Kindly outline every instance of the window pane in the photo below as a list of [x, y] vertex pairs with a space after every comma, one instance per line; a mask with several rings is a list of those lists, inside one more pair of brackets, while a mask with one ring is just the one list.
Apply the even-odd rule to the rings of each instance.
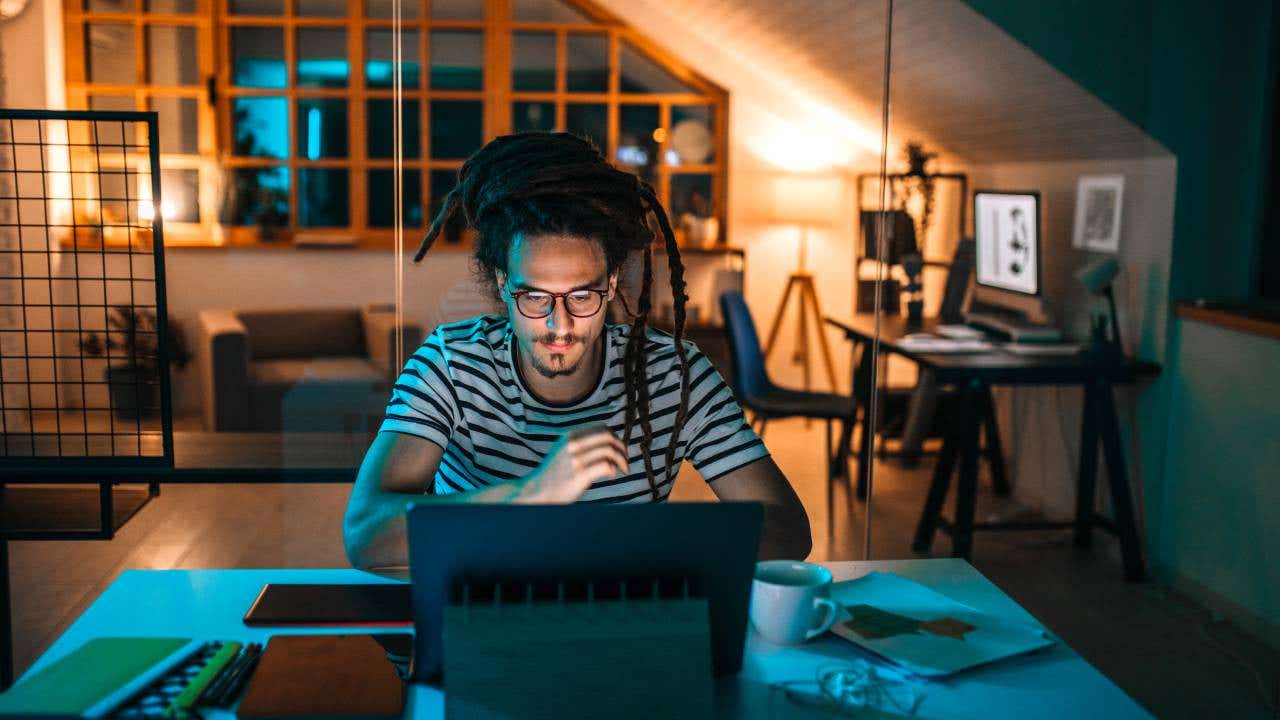
[[316, 168], [301, 168], [299, 172], [299, 225], [306, 227], [340, 227], [349, 225], [348, 171], [344, 169]]
[[349, 71], [347, 58], [346, 35], [345, 29], [332, 29], [305, 28], [297, 30], [297, 51], [298, 61], [296, 82], [299, 87], [346, 87], [348, 79]]
[[230, 0], [230, 13], [248, 15], [284, 15], [284, 0]]
[[582, 15], [575, 9], [558, 0], [515, 0], [512, 4], [512, 13], [513, 19], [521, 21], [543, 21], [568, 23], [581, 22], [590, 22], [590, 20]]
[[87, 78], [91, 82], [122, 84], [134, 84], [138, 82], [136, 62], [133, 25], [90, 23], [86, 25]]
[[673, 222], [678, 224], [678, 220], [685, 212], [701, 217], [708, 217], [715, 214], [715, 209], [712, 204], [713, 194], [712, 186], [713, 180], [711, 174], [699, 173], [690, 174], [672, 174], [670, 181], [670, 199], [667, 210]]
[[[367, 102], [367, 155], [372, 158], [392, 158], [394, 154], [394, 99], [372, 99]], [[417, 159], [421, 156], [419, 102], [415, 100], [405, 100], [402, 109], [403, 146], [404, 157], [408, 159]]]
[[149, 25], [147, 29], [149, 79], [152, 84], [169, 85], [195, 85], [199, 83], [199, 74], [195, 49], [197, 49], [196, 28], [191, 26], [171, 26]]
[[593, 141], [598, 148], [605, 149], [607, 142], [607, 132], [608, 112], [606, 104], [571, 104], [566, 105], [566, 131]]
[[89, 98], [89, 109], [94, 110], [121, 111], [131, 111], [136, 109], [136, 102], [134, 97], [129, 95], [94, 95]]
[[[367, 193], [368, 221], [369, 227], [394, 227], [394, 171], [390, 169], [375, 169], [369, 171]], [[408, 169], [403, 172], [402, 190], [403, 194], [402, 209], [404, 226], [409, 227], [422, 227], [421, 174], [419, 170]]]
[[[393, 0], [367, 0], [365, 6], [366, 17], [377, 19], [393, 19]], [[420, 4], [419, 0], [409, 0], [402, 2], [401, 13], [402, 19], [407, 20], [417, 19], [419, 16]]]
[[430, 132], [431, 156], [436, 159], [463, 159], [482, 146], [483, 128], [483, 106], [481, 101], [432, 101], [430, 105]]
[[196, 13], [197, 8], [197, 4], [196, 0], [147, 0], [145, 6], [150, 12], [157, 13], [186, 14]]
[[286, 167], [267, 168], [237, 168], [231, 172], [231, 182], [223, 212], [222, 221], [238, 225], [250, 225], [257, 224], [267, 229], [273, 230], [289, 225], [289, 173]]
[[283, 28], [232, 27], [230, 36], [232, 60], [232, 84], [241, 87], [284, 88], [286, 84], [286, 72], [284, 60], [284, 45]]
[[553, 91], [555, 87], [556, 55], [556, 36], [551, 33], [515, 32], [513, 39], [513, 55], [512, 60], [513, 86], [514, 90], [541, 91]]
[[287, 158], [289, 145], [287, 100], [282, 97], [250, 98], [235, 98], [233, 109], [234, 154], [240, 156]]
[[339, 99], [315, 98], [298, 99], [296, 119], [297, 125], [297, 146], [296, 153], [298, 157], [314, 160], [322, 158], [339, 158], [348, 156], [348, 148], [347, 101]]
[[163, 97], [152, 97], [150, 101], [152, 109], [158, 112], [158, 128], [160, 151], [167, 154], [198, 154], [199, 129], [198, 102], [195, 98]]
[[624, 41], [623, 41], [620, 53], [621, 70], [620, 91], [626, 93], [692, 93], [696, 92], [672, 76], [668, 71]]
[[436, 89], [465, 89], [478, 90], [483, 88], [483, 34], [478, 31], [432, 31], [429, 38], [430, 46], [430, 86]]
[[297, 15], [311, 17], [345, 17], [347, 13], [346, 0], [297, 0], [295, 7]]
[[[432, 170], [430, 174], [430, 197], [429, 214], [426, 219], [428, 223], [434, 220], [443, 206], [444, 197], [451, 191], [456, 184], [457, 178], [457, 170]], [[460, 243], [462, 238], [462, 233], [465, 228], [465, 219], [461, 217], [462, 213], [455, 213], [454, 217], [446, 224], [437, 244], [452, 245]]]
[[542, 130], [549, 131], [554, 129], [555, 113], [555, 103], [543, 102], [515, 102], [512, 106], [513, 111], [512, 124], [514, 132]]
[[87, 9], [92, 12], [131, 12], [134, 6], [132, 0], [90, 0], [87, 4]]
[[198, 198], [199, 178], [199, 171], [194, 169], [168, 169], [161, 171], [161, 203], [162, 215], [166, 221], [200, 223], [200, 211]]
[[609, 71], [608, 54], [608, 38], [601, 35], [569, 34], [567, 38], [567, 89], [572, 92], [604, 92], [608, 90]]
[[[366, 39], [366, 82], [369, 87], [380, 88], [393, 88], [393, 56], [394, 44], [392, 31], [385, 29], [367, 30]], [[418, 88], [420, 83], [420, 72], [421, 64], [417, 30], [402, 31], [401, 47], [402, 57], [402, 82], [405, 89]]]
[[710, 106], [673, 106], [671, 110], [671, 126], [668, 138], [665, 162], [669, 165], [683, 165], [715, 162], [714, 109]]
[[483, 19], [485, 0], [431, 0], [430, 4], [431, 10], [431, 17], [437, 19]]
[[659, 127], [659, 108], [655, 105], [622, 105], [620, 109], [619, 138], [615, 160], [620, 169], [635, 173], [653, 185], [656, 181], [658, 143], [654, 136]]

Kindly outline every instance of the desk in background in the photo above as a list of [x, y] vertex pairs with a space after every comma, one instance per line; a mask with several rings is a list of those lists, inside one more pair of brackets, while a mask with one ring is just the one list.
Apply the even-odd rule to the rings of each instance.
[[[1120, 541], [1126, 578], [1137, 581], [1145, 575], [1112, 385], [1159, 373], [1159, 365], [1131, 360], [1112, 366], [1091, 363], [1084, 355], [1023, 355], [1002, 351], [973, 354], [921, 353], [902, 346], [901, 341], [909, 332], [931, 331], [941, 323], [927, 319], [922, 328], [909, 329], [902, 316], [881, 316], [879, 323], [879, 352], [898, 355], [933, 373], [939, 385], [954, 385], [959, 395], [959, 413], [948, 428], [912, 547], [926, 553], [938, 528], [951, 533], [953, 556], [970, 558], [974, 530], [1074, 528], [1076, 545], [1089, 546], [1094, 525], [1117, 533]], [[1064, 522], [975, 523], [980, 426], [989, 413], [989, 389], [995, 385], [1081, 385], [1085, 393], [1075, 519]], [[872, 346], [878, 328], [875, 314], [857, 314], [850, 320], [827, 319], [828, 324], [842, 331], [860, 357], [853, 370], [853, 394], [864, 419], [858, 463], [858, 485], [865, 488], [870, 469], [873, 435], [864, 430], [871, 396]], [[1114, 521], [1094, 514], [1098, 442], [1102, 443], [1114, 517]], [[941, 514], [957, 460], [960, 464], [953, 521], [944, 521]]]
[[[334, 629], [267, 629], [244, 626], [240, 618], [266, 582], [321, 583], [388, 582], [357, 570], [228, 570], [160, 571], [130, 570], [123, 572], [33, 665], [29, 673], [67, 654], [91, 638], [115, 635], [172, 636], [264, 642], [269, 635], [341, 632]], [[920, 684], [925, 695], [919, 717], [976, 718], [1150, 718], [1146, 711], [1071, 649], [1059, 643], [1043, 651], [967, 671], [945, 681]], [[830, 635], [796, 648], [770, 645], [749, 628], [743, 668], [739, 675], [716, 681], [716, 716], [737, 718], [816, 717], [813, 709], [792, 705], [769, 685], [783, 680], [812, 680], [819, 666], [865, 656], [851, 644]], [[826, 563], [837, 581], [852, 579], [873, 570], [898, 573], [980, 610], [1035, 624], [1035, 619], [966, 562], [956, 559]], [[442, 718], [445, 695], [437, 688], [415, 684], [410, 695], [406, 718]], [[206, 712], [210, 720], [235, 717], [230, 711]], [[369, 632], [354, 627], [348, 632]]]

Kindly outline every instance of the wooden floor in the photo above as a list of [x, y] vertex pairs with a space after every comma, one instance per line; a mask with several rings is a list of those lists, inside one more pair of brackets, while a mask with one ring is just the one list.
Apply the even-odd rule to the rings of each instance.
[[[1280, 656], [1154, 583], [1124, 583], [1114, 539], [1100, 533], [1092, 551], [1073, 549], [1068, 532], [980, 533], [975, 542], [974, 565], [1159, 718], [1273, 718], [1280, 684]], [[340, 524], [350, 486], [343, 485], [164, 485], [161, 496], [146, 506], [111, 541], [12, 542], [11, 556], [16, 662], [19, 671], [27, 667], [122, 570], [132, 568], [346, 567]], [[838, 493], [835, 517], [827, 517], [825, 479], [813, 448], [822, 448], [821, 424], [796, 420], [771, 423], [765, 440], [807, 507], [815, 540], [813, 560], [862, 559], [865, 504], [856, 504], [851, 515], [847, 498]], [[877, 464], [872, 542], [873, 558], [911, 558], [910, 539], [928, 481], [930, 459], [916, 469], [905, 469], [888, 460]], [[675, 500], [712, 499], [710, 491], [696, 474], [686, 469], [675, 485]], [[1010, 501], [985, 494], [979, 500], [978, 515], [1009, 517], [1024, 511]], [[942, 536], [932, 550], [939, 556], [950, 550]]]

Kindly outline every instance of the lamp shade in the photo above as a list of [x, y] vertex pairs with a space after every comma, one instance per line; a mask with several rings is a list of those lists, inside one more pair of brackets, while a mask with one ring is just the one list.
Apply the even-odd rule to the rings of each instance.
[[776, 222], [810, 226], [830, 225], [845, 201], [841, 177], [828, 175], [784, 175], [774, 179], [772, 185], [772, 210], [771, 215]]

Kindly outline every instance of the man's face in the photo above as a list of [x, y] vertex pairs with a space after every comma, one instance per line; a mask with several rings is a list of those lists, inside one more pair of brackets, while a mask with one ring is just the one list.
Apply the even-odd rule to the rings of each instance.
[[[506, 306], [520, 353], [538, 373], [548, 378], [573, 374], [594, 349], [605, 324], [605, 306], [616, 290], [617, 274], [608, 274], [606, 259], [598, 243], [582, 238], [558, 235], [518, 236], [512, 244], [506, 273], [496, 272], [500, 295]], [[608, 291], [603, 297], [593, 293], [579, 292], [571, 296], [551, 298], [550, 314], [539, 318], [528, 318], [517, 304], [517, 293], [531, 293], [522, 306], [527, 311], [548, 293], [566, 293], [591, 290]], [[570, 310], [581, 315], [584, 307], [589, 307], [599, 300], [599, 310], [587, 317], [576, 317]]]

